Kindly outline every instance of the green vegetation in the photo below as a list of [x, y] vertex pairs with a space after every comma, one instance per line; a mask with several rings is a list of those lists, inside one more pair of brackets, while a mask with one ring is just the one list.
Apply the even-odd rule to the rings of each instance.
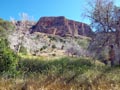
[[40, 50], [41, 51], [47, 48], [47, 46], [43, 46]]
[[7, 33], [11, 33], [9, 32], [14, 29], [14, 27], [11, 22], [7, 21], [4, 20], [0, 18], [0, 38], [7, 38], [5, 37], [9, 34]]
[[77, 39], [78, 45], [79, 45], [85, 49], [87, 49], [88, 46], [90, 41], [86, 39]]
[[[62, 88], [62, 90], [68, 90], [71, 88], [75, 88], [72, 90], [83, 90], [81, 89], [88, 90], [90, 87], [91, 89], [89, 90], [98, 90], [98, 88], [101, 88], [101, 90], [106, 90], [106, 88], [108, 88], [107, 90], [113, 88], [118, 88], [115, 90], [119, 90], [120, 84], [120, 68], [116, 66], [117, 67], [112, 67], [112, 68], [101, 63], [97, 61], [96, 61], [95, 65], [93, 61], [93, 60], [85, 58], [74, 58], [64, 57], [66, 58], [62, 58], [48, 61], [49, 60], [41, 60], [37, 59], [33, 60], [27, 59], [21, 60], [20, 65], [21, 63], [22, 69], [20, 66], [21, 71], [24, 72], [25, 72], [24, 75], [27, 81], [28, 80], [33, 79], [33, 80], [34, 84], [36, 81], [34, 81], [35, 79], [39, 80], [38, 84], [39, 83], [44, 86], [40, 86], [42, 87], [46, 87], [49, 90], [52, 88], [54, 89], [57, 90], [61, 90], [58, 88]], [[56, 88], [51, 85], [54, 85], [54, 82], [57, 89], [55, 89]], [[64, 86], [63, 88], [62, 86], [63, 84]], [[57, 85], [59, 84], [60, 86]], [[112, 85], [114, 86], [109, 86]], [[66, 88], [68, 89], [63, 89]], [[61, 84], [62, 82], [62, 85]], [[52, 87], [49, 87], [50, 86]]]
[[[70, 90], [70, 89], [77, 90], [89, 90], [90, 87], [90, 90], [99, 90], [99, 88], [102, 90], [107, 90], [111, 89], [116, 90], [114, 89], [119, 90], [120, 86], [120, 67], [114, 66], [116, 67], [112, 67], [106, 66], [98, 61], [94, 64], [93, 60], [85, 58], [74, 58], [64, 57], [66, 58], [62, 58], [51, 60], [32, 59], [24, 59], [20, 60], [18, 69], [21, 73], [19, 78], [15, 79], [17, 83], [15, 84], [11, 81], [8, 80], [8, 85], [11, 84], [18, 89], [18, 87], [21, 88], [27, 87], [25, 88], [32, 87], [36, 89], [36, 90], [41, 88], [45, 89], [46, 88], [49, 90]], [[22, 81], [22, 83], [17, 81], [19, 79], [23, 80]], [[18, 85], [20, 86], [17, 86]], [[27, 85], [29, 86], [26, 86]]]
[[19, 52], [25, 55], [27, 54], [27, 50], [23, 45], [22, 47], [21, 45], [20, 50]]
[[2, 19], [0, 19], [0, 72], [1, 74], [0, 75], [3, 75], [3, 77], [12, 77], [18, 74], [18, 71], [16, 69], [18, 64], [19, 58], [18, 57], [13, 50], [10, 49], [8, 40], [7, 39], [8, 33], [10, 33], [13, 28], [14, 30], [14, 27], [11, 22], [6, 21]]
[[[102, 63], [101, 62], [96, 60], [95, 63], [93, 59], [84, 57], [79, 58], [75, 57], [76, 58], [70, 57], [66, 57], [58, 58], [54, 58], [58, 56], [54, 52], [51, 57], [44, 56], [42, 57], [32, 56], [28, 57], [26, 48], [22, 45], [20, 49], [20, 53], [18, 53], [18, 55], [10, 49], [7, 39], [3, 38], [4, 36], [5, 38], [4, 34], [7, 34], [7, 29], [8, 31], [12, 27], [10, 23], [2, 20], [1, 18], [0, 20], [0, 47], [0, 81], [1, 79], [0, 86], [0, 90], [32, 90], [28, 88], [33, 88], [33, 90], [46, 90], [44, 89], [51, 90], [111, 90], [119, 90], [120, 86], [120, 67], [118, 66], [113, 67], [107, 66], [106, 66]], [[82, 48], [86, 49], [88, 46], [90, 39], [86, 38], [75, 38], [75, 40]], [[55, 41], [60, 40], [60, 42], [64, 42], [64, 39], [60, 39], [55, 37], [49, 36], [49, 37], [51, 41]], [[47, 48], [49, 46], [44, 46], [39, 50], [41, 51]], [[50, 48], [55, 49], [56, 47], [57, 46], [53, 44]], [[39, 38], [39, 36], [36, 37]], [[35, 57], [33, 58], [30, 57]]]
[[51, 40], [49, 41], [57, 41], [56, 37], [50, 35], [50, 36], [47, 37]]
[[0, 72], [5, 73], [7, 72], [9, 76], [10, 75], [14, 75], [17, 73], [16, 66], [17, 68], [18, 59], [19, 59], [15, 53], [9, 48], [8, 43], [6, 39], [0, 39]]
[[52, 49], [55, 49], [56, 47], [56, 45], [52, 45]]
[[13, 25], [11, 23], [0, 18], [0, 30], [8, 30], [13, 28]]
[[28, 71], [29, 72], [33, 72], [45, 74], [47, 73], [48, 74], [52, 72], [53, 72], [60, 75], [61, 74], [62, 74], [67, 71], [69, 72], [70, 71], [79, 72], [83, 72], [90, 68], [92, 65], [92, 64], [89, 60], [85, 59], [82, 60], [82, 59], [71, 60], [70, 58], [62, 58], [60, 59], [47, 61], [43, 60], [31, 60], [25, 59], [20, 61], [22, 62], [20, 62], [22, 65], [23, 71], [26, 67]]

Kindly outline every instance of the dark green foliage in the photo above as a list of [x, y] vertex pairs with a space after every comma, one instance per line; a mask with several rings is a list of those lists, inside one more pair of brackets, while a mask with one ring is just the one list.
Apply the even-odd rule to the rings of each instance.
[[65, 43], [65, 39], [64, 41], [61, 37], [60, 39], [60, 43], [61, 42]]
[[62, 59], [48, 61], [38, 60], [32, 60], [28, 59], [30, 60], [27, 59], [21, 60], [19, 67], [20, 66], [19, 68], [23, 71], [25, 70], [26, 71], [29, 73], [34, 72], [44, 74], [54, 74], [61, 75], [66, 72], [73, 71], [77, 74], [78, 74], [82, 73], [88, 70], [89, 69], [94, 66], [90, 61], [86, 59], [70, 60], [70, 58], [60, 58]]
[[43, 49], [46, 49], [47, 47], [48, 46], [43, 46]]
[[8, 45], [8, 41], [5, 39], [0, 39], [0, 72], [4, 72], [2, 73], [7, 72], [7, 73], [12, 75], [16, 73], [17, 73], [16, 69], [18, 61], [18, 56], [10, 49]]
[[52, 49], [55, 49], [57, 47], [54, 45], [52, 45]]
[[56, 37], [52, 36], [48, 36], [49, 39], [50, 37], [50, 41], [57, 41]]
[[43, 46], [40, 50], [41, 51], [47, 48], [47, 46]]
[[20, 50], [19, 52], [25, 55], [27, 54], [27, 50], [23, 45], [22, 47], [21, 45]]
[[54, 54], [53, 52], [52, 56], [56, 56], [55, 52]]

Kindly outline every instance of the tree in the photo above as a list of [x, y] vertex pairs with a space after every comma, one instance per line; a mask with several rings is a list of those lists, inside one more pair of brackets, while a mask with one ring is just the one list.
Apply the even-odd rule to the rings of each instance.
[[120, 46], [120, 7], [116, 7], [115, 5], [114, 12], [114, 22], [113, 20], [114, 23], [112, 25], [116, 32], [115, 31], [116, 38], [115, 42], [119, 48]]
[[113, 17], [114, 11], [114, 4], [112, 0], [95, 0], [94, 4], [92, 0], [92, 2], [89, 2], [89, 6], [91, 7], [90, 10], [87, 10], [87, 14], [86, 15], [91, 21], [91, 25], [95, 28], [97, 32], [105, 32], [114, 31], [111, 25], [112, 25], [113, 18], [114, 16]]
[[120, 8], [115, 6], [113, 0], [95, 0], [95, 2], [94, 4], [92, 0], [92, 2], [93, 3], [89, 2], [89, 6], [92, 7], [88, 10], [87, 8], [87, 15], [86, 15], [89, 19], [90, 17], [92, 27], [94, 27], [96, 31], [96, 35], [91, 44], [92, 50], [96, 50], [97, 55], [99, 51], [100, 53], [106, 45], [111, 45], [109, 44], [117, 45], [118, 48], [120, 48]]

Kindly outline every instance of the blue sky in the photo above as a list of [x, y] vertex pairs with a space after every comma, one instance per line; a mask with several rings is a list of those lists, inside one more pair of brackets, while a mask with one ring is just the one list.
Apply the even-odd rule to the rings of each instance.
[[[12, 17], [18, 20], [20, 19], [20, 18], [19, 14], [24, 12], [25, 13], [26, 13], [31, 16], [33, 16], [36, 21], [39, 20], [40, 17], [45, 16], [65, 16], [67, 18], [78, 21], [83, 22], [84, 22], [88, 23], [88, 19], [84, 19], [82, 16], [82, 13], [84, 13], [84, 8], [86, 4], [86, 0], [1, 0], [0, 3], [0, 18], [2, 18], [6, 20], [9, 20], [11, 16]], [[118, 0], [116, 0], [116, 3], [119, 7], [120, 5], [120, 1]]]

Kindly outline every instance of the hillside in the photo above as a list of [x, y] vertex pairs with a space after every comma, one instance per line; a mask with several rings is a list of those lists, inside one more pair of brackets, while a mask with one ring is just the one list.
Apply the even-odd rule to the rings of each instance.
[[[65, 35], [64, 37], [60, 35], [56, 35], [55, 33], [49, 33], [35, 32], [30, 34], [29, 30], [35, 25], [38, 25], [34, 22], [26, 21], [16, 21], [9, 24], [14, 28], [12, 28], [3, 24], [0, 25], [1, 27], [6, 28], [1, 30], [2, 31], [6, 31], [4, 32], [7, 36], [7, 40], [5, 39], [1, 39], [4, 35], [0, 36], [0, 63], [1, 68], [0, 73], [0, 89], [3, 90], [57, 90], [119, 90], [120, 86], [120, 70], [119, 66], [110, 67], [110, 63], [106, 66], [101, 62], [90, 56], [91, 52], [89, 54], [88, 49], [88, 47], [91, 40], [91, 37], [87, 37], [83, 35]], [[6, 21], [6, 23], [10, 23], [8, 22]], [[9, 31], [10, 29], [10, 32], [6, 32]], [[9, 43], [7, 41], [8, 39]]]
[[0, 38], [4, 38], [8, 36], [8, 32], [9, 34], [11, 30], [14, 30], [14, 27], [12, 23], [8, 21], [4, 20], [1, 18], [0, 19]]
[[[10, 46], [14, 51], [22, 53], [26, 52], [26, 54], [29, 54], [37, 56], [53, 56], [51, 55], [60, 56], [64, 55], [67, 56], [69, 54], [70, 55], [83, 56], [85, 53], [91, 39], [92, 38], [82, 36], [71, 38], [73, 37], [61, 37], [57, 35], [46, 34], [37, 32], [32, 34], [26, 34], [28, 33], [24, 34], [24, 33], [20, 31], [17, 31], [13, 32], [13, 33], [9, 35], [8, 39], [10, 43]], [[21, 49], [24, 48], [23, 50]]]
[[[36, 22], [26, 21], [13, 21], [11, 22], [0, 19], [1, 35], [1, 37], [6, 37], [8, 40], [10, 44], [10, 48], [16, 52], [22, 53], [22, 54], [26, 55], [26, 54], [38, 56], [69, 56], [67, 55], [74, 56], [83, 56], [86, 52], [86, 50], [88, 46], [91, 39], [92, 38], [81, 35], [76, 36], [72, 37], [71, 35], [67, 35], [64, 37], [59, 36], [61, 35], [57, 35], [50, 33], [50, 34], [46, 32], [46, 33], [39, 32], [35, 32], [31, 34], [30, 35], [30, 31], [29, 31], [31, 27], [34, 27], [34, 25], [37, 25]], [[58, 20], [57, 22], [63, 23]], [[53, 24], [55, 22], [54, 20]], [[44, 25], [43, 26], [44, 28]], [[64, 25], [63, 26], [64, 28]]]
[[0, 19], [0, 31], [9, 30], [13, 28], [12, 23], [8, 21], [6, 21], [1, 18]]
[[[67, 19], [65, 19], [65, 17], [57, 17], [55, 18], [55, 17], [42, 17], [37, 23], [36, 22], [31, 22], [31, 21], [15, 21], [15, 22], [13, 22], [14, 27], [15, 26], [15, 31], [8, 35], [8, 39], [10, 43], [10, 46], [15, 52], [24, 53], [25, 54], [35, 55], [35, 56], [42, 56], [42, 55], [44, 56], [45, 55], [45, 56], [52, 56], [53, 55], [54, 56], [55, 55], [55, 56], [60, 56], [63, 55], [64, 56], [65, 55], [65, 56], [69, 54], [69, 55], [83, 56], [83, 54], [85, 54], [86, 50], [89, 44], [90, 41], [91, 39], [91, 37], [87, 37], [86, 35], [88, 35], [89, 36], [93, 34], [93, 32], [91, 30], [89, 26], [85, 24], [83, 25], [84, 26], [84, 31], [85, 31], [84, 35], [82, 34], [82, 29], [81, 28], [83, 27], [81, 26], [83, 23], [76, 22], [71, 20], [67, 20]], [[74, 33], [74, 32], [77, 32], [75, 30], [81, 31], [80, 32], [78, 32], [78, 34], [81, 33], [80, 35], [74, 35], [74, 34], [72, 34], [72, 32]], [[57, 29], [56, 29], [56, 32], [53, 30], [54, 32], [51, 31], [51, 28], [53, 28], [56, 27]], [[65, 31], [66, 33], [64, 33], [65, 35], [64, 37], [60, 33], [62, 33], [63, 31]], [[67, 30], [69, 26], [70, 27], [70, 30], [69, 30], [70, 32], [68, 32], [64, 30]], [[69, 24], [70, 24], [70, 22], [72, 22], [71, 25], [68, 25], [66, 26], [67, 22], [69, 22]], [[45, 25], [48, 25], [49, 24], [49, 26], [46, 26], [47, 29], [44, 29]], [[76, 25], [76, 28], [75, 28], [72, 26], [74, 24]], [[36, 30], [38, 30], [39, 31], [39, 27], [41, 31], [40, 32], [38, 32]], [[49, 20], [51, 21], [52, 25], [48, 23], [50, 23]], [[61, 25], [56, 24], [58, 23], [61, 24]], [[73, 31], [70, 31], [70, 30], [73, 30]], [[34, 33], [31, 33], [31, 32], [34, 32]], [[64, 27], [66, 27], [65, 29]], [[80, 27], [80, 28], [77, 28]]]

